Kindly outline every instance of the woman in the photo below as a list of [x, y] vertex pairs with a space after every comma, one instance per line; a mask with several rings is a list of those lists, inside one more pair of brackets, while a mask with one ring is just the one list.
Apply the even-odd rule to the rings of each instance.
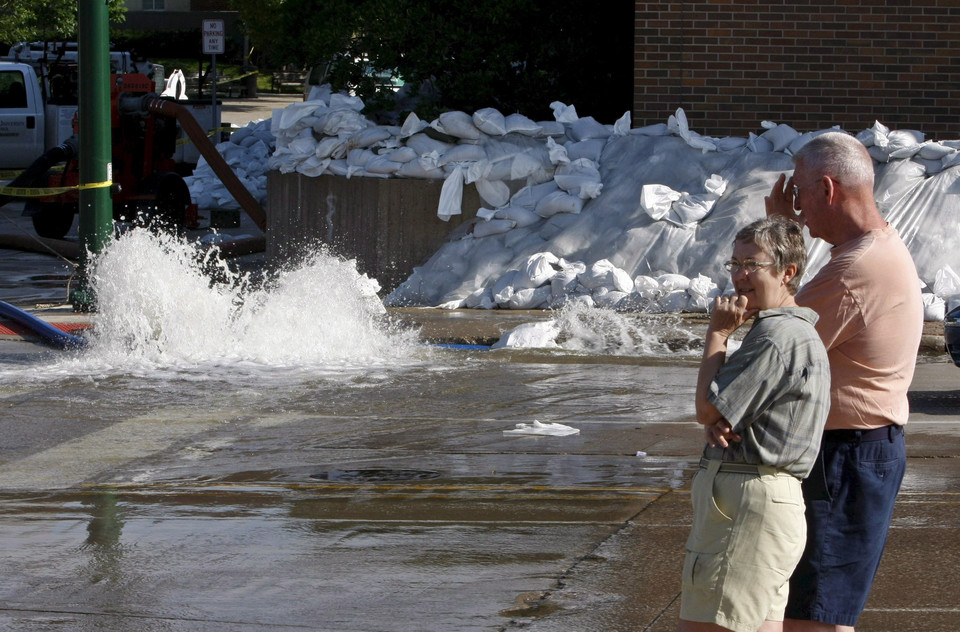
[[[717, 297], [708, 327], [696, 391], [697, 421], [705, 426], [707, 441], [692, 488], [694, 522], [686, 546], [679, 631], [686, 632], [729, 629], [736, 632], [781, 631], [789, 578], [802, 553], [806, 531], [800, 481], [808, 475], [814, 463], [829, 406], [829, 367], [826, 352], [814, 327], [817, 316], [812, 310], [797, 306], [793, 299], [806, 264], [805, 245], [799, 224], [778, 216], [752, 222], [735, 236], [732, 259], [726, 263], [737, 295]], [[728, 337], [751, 317], [756, 317], [740, 347], [726, 358]]]

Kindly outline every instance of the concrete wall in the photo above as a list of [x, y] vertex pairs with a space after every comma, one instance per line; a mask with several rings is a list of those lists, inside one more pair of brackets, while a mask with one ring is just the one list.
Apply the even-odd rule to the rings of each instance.
[[336, 253], [347, 258], [356, 258], [359, 270], [377, 279], [386, 293], [407, 279], [414, 267], [423, 263], [438, 250], [453, 230], [475, 215], [482, 202], [473, 185], [464, 186], [463, 215], [451, 218], [449, 222], [441, 221], [436, 214], [442, 184], [442, 180], [387, 179], [363, 177], [346, 178], [327, 175], [314, 177], [270, 171], [268, 175], [267, 218], [267, 257], [275, 261], [284, 261], [297, 256], [305, 246], [318, 241], [331, 246]]
[[743, 136], [758, 129], [762, 119], [785, 123], [805, 132], [838, 124], [854, 133], [871, 127], [876, 119], [893, 129], [916, 129], [926, 133], [928, 139], [950, 140], [960, 137], [960, 3], [955, 0], [739, 0], [671, 0], [657, 1], [635, 0], [633, 126], [662, 122], [678, 107], [683, 107], [693, 129], [704, 134]]

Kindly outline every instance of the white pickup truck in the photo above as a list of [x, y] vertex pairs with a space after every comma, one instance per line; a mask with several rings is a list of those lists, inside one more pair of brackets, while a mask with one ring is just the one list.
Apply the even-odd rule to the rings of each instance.
[[40, 84], [34, 69], [30, 64], [22, 63], [0, 62], [0, 169], [20, 168], [27, 167], [47, 150], [60, 144], [73, 134], [73, 119], [79, 107], [74, 104], [45, 104]]

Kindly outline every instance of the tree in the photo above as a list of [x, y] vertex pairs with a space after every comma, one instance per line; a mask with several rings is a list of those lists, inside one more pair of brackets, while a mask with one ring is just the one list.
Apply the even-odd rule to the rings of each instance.
[[[75, 40], [77, 35], [77, 21], [78, 5], [76, 0], [34, 0], [28, 3], [21, 0], [0, 0], [0, 40], [9, 44], [24, 41], [40, 41], [45, 42]], [[109, 0], [109, 16], [111, 22], [121, 22], [125, 20], [126, 8], [124, 0]]]
[[443, 110], [473, 111], [485, 107], [496, 107], [505, 113], [520, 112], [536, 119], [549, 117], [552, 100], [575, 104], [582, 115], [590, 114], [604, 122], [612, 122], [632, 106], [633, 32], [634, 3], [629, 0], [590, 4], [575, 0], [439, 0], [236, 0], [252, 40], [276, 64], [292, 63], [302, 67], [331, 64], [328, 78], [334, 89], [352, 89], [369, 103], [383, 89], [382, 74], [392, 74], [415, 86], [430, 80], [439, 94], [438, 102], [421, 101], [417, 107], [418, 114], [429, 116]]

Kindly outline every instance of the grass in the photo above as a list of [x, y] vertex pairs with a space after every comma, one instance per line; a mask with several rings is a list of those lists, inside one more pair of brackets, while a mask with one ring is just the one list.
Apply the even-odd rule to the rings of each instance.
[[[165, 76], [169, 76], [172, 71], [179, 68], [186, 76], [199, 71], [199, 63], [197, 59], [179, 58], [161, 58], [159, 59], [151, 59], [152, 63], [163, 65]], [[231, 77], [238, 77], [244, 74], [240, 64], [225, 63], [217, 59], [218, 91], [225, 90], [232, 86], [240, 85], [238, 81], [223, 83], [224, 78]], [[263, 70], [257, 76], [257, 91], [265, 93], [274, 93], [274, 88], [271, 71]], [[203, 62], [203, 71], [207, 71], [211, 61], [206, 58]], [[296, 93], [300, 90], [292, 90], [288, 88], [282, 92], [291, 93]], [[209, 92], [209, 86], [205, 86], [205, 92]]]

